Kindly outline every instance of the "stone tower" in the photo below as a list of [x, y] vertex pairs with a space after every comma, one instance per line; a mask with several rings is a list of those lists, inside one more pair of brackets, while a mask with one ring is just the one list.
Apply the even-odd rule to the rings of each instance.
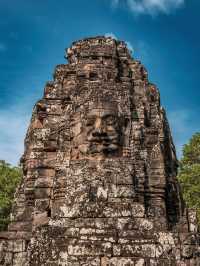
[[1, 265], [24, 266], [124, 266], [161, 265], [200, 266], [200, 257], [198, 231], [195, 211], [185, 208], [177, 179], [177, 161], [173, 142], [164, 109], [160, 105], [160, 97], [156, 86], [150, 83], [145, 69], [140, 62], [132, 59], [124, 42], [104, 37], [97, 37], [74, 42], [67, 52], [68, 64], [58, 65], [55, 70], [53, 82], [46, 83], [43, 98], [36, 103], [25, 141], [25, 150], [22, 160], [24, 176], [22, 183], [16, 193], [11, 222], [7, 232], [0, 233], [0, 257]]

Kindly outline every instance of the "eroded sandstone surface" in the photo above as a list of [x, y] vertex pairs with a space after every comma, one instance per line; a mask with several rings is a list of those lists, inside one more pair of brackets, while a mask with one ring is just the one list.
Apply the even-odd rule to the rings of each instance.
[[22, 160], [24, 176], [22, 183], [16, 192], [12, 215], [12, 221], [7, 232], [0, 233], [0, 264], [16, 266], [57, 266], [124, 266], [161, 265], [200, 266], [199, 236], [195, 211], [185, 208], [177, 178], [177, 162], [175, 150], [165, 112], [161, 106], [159, 92], [155, 85], [149, 82], [147, 72], [140, 62], [132, 58], [124, 42], [104, 37], [95, 37], [74, 42], [67, 52], [68, 64], [58, 65], [55, 70], [53, 81], [46, 84], [43, 98], [34, 105], [32, 117], [25, 141], [25, 150]]

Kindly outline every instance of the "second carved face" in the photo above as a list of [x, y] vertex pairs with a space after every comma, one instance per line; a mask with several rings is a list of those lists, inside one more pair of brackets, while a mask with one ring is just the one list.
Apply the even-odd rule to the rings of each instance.
[[72, 129], [74, 135], [73, 142], [76, 149], [76, 154], [78, 151], [78, 157], [88, 156], [95, 157], [109, 157], [113, 156], [118, 155], [120, 148], [120, 139], [121, 133], [119, 119], [116, 108], [111, 108], [108, 104], [103, 106], [97, 106], [89, 110], [84, 121], [79, 121], [76, 119], [74, 119], [74, 123]]

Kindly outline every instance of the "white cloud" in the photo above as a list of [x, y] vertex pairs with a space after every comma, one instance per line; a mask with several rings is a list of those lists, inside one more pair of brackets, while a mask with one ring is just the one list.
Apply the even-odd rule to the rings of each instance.
[[168, 116], [169, 122], [172, 132], [173, 137], [177, 152], [178, 158], [180, 158], [182, 154], [182, 151], [183, 145], [187, 143], [194, 133], [199, 132], [200, 130], [198, 126], [198, 124], [194, 119], [195, 114], [192, 111], [188, 110], [176, 110], [168, 112]]
[[125, 3], [132, 12], [137, 15], [140, 14], [147, 14], [154, 15], [158, 13], [163, 13], [167, 14], [174, 10], [183, 6], [185, 0], [123, 0], [112, 0], [112, 6], [118, 6], [121, 2], [125, 2]]
[[4, 160], [11, 164], [16, 165], [18, 164], [21, 156], [22, 156], [24, 148], [24, 140], [30, 117], [31, 116], [27, 114], [26, 108], [23, 109], [21, 106], [14, 106], [10, 109], [6, 110], [1, 110], [0, 113], [0, 160]]

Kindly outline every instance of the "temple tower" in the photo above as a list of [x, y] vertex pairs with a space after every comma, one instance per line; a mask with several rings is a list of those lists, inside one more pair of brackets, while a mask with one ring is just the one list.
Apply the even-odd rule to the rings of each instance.
[[76, 266], [89, 265], [93, 266], [164, 265], [200, 266], [199, 238], [195, 211], [185, 208], [177, 178], [177, 162], [175, 150], [165, 112], [161, 106], [159, 92], [155, 85], [149, 82], [147, 72], [140, 62], [132, 58], [124, 42], [100, 36], [74, 42], [67, 52], [68, 64], [58, 65], [55, 70], [53, 81], [46, 84], [43, 98], [35, 104], [25, 141], [25, 150], [22, 160], [24, 176], [23, 181], [16, 193], [11, 222], [7, 231], [0, 234], [0, 257], [1, 265], [24, 266]]

